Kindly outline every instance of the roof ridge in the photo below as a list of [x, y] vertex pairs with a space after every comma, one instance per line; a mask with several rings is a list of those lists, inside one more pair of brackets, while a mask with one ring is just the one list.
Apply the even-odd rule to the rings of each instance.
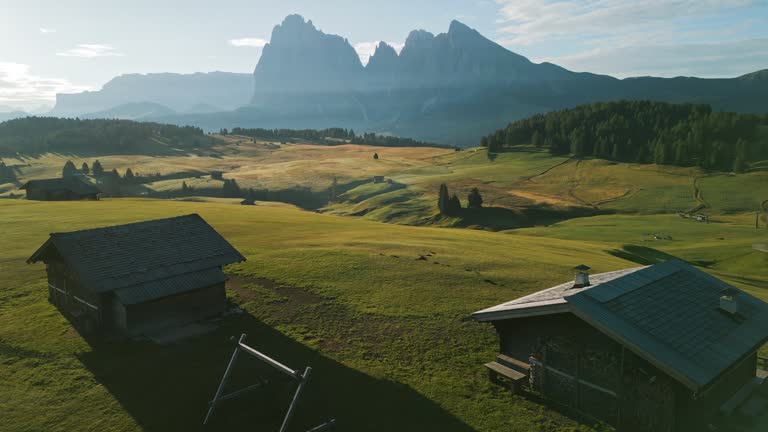
[[[81, 229], [81, 230], [62, 232], [53, 232], [49, 234], [52, 236], [57, 236], [72, 235], [87, 232], [94, 232], [102, 230], [106, 230], [112, 228], [135, 227], [133, 226], [144, 224], [149, 224], [158, 222], [191, 217], [195, 216], [205, 221], [198, 213], [191, 213], [189, 214], [169, 217], [167, 218], [163, 218], [132, 222], [121, 224], [110, 225], [101, 227]], [[206, 225], [210, 226], [206, 221]]]

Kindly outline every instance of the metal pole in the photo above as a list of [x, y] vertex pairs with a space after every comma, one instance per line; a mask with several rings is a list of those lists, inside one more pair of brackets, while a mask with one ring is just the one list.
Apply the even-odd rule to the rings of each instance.
[[[213, 399], [210, 404], [208, 411], [204, 420], [203, 424], [206, 425], [212, 414], [215, 408], [217, 402], [223, 390], [232, 368], [239, 354], [239, 349], [236, 347], [231, 357], [227, 367]], [[246, 335], [242, 333], [238, 343], [238, 345], [243, 343], [245, 339]]]
[[323, 431], [330, 428], [335, 425], [336, 420], [332, 418], [332, 420], [317, 426], [307, 431], [308, 432], [318, 432]]
[[262, 353], [246, 345], [242, 342], [238, 342], [238, 347], [248, 353], [260, 359], [266, 363], [270, 365], [295, 379], [300, 379], [301, 377], [299, 370], [294, 370], [284, 365]]
[[[263, 383], [255, 384], [219, 397], [218, 402], [224, 401], [230, 399], [237, 397], [243, 394], [259, 388], [263, 387]], [[209, 405], [213, 404], [212, 400]], [[266, 384], [265, 380], [264, 384]]]
[[297, 405], [299, 399], [305, 386], [308, 381], [311, 371], [311, 367], [307, 367], [304, 372], [297, 388], [292, 401], [285, 416], [284, 420], [278, 432], [286, 432], [287, 427]]

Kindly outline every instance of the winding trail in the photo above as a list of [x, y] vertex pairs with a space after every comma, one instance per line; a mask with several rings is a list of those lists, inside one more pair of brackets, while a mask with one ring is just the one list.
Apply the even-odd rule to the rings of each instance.
[[[526, 177], [521, 178], [522, 181], [529, 181], [533, 182], [532, 179], [542, 176], [546, 174], [552, 170], [569, 162], [575, 159], [574, 157], [570, 157], [565, 160], [554, 165], [539, 173], [532, 176]], [[580, 161], [580, 159], [577, 163], [577, 166]]]

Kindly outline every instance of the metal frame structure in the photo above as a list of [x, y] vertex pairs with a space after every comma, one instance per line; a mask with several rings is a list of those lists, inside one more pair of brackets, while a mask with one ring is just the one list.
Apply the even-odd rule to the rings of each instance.
[[[290, 421], [292, 418], [303, 391], [308, 382], [312, 369], [311, 367], [306, 367], [303, 373], [301, 371], [292, 369], [281, 363], [245, 344], [246, 334], [241, 334], [217, 389], [212, 401], [209, 402], [209, 407], [203, 423], [205, 426], [213, 414], [217, 404], [222, 401], [234, 398], [262, 386], [267, 383], [266, 381], [258, 383], [230, 393], [222, 395], [225, 386], [235, 363], [239, 356], [240, 352], [246, 353], [269, 365], [290, 377], [299, 383], [297, 387], [290, 405], [283, 419], [279, 432], [286, 432]], [[331, 427], [335, 424], [335, 418], [311, 429], [306, 432], [319, 432], [327, 429]]]

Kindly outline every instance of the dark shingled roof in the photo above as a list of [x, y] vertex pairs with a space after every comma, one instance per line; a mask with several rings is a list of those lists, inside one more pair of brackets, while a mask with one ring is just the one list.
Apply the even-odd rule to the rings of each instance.
[[[711, 383], [723, 372], [748, 354], [753, 352], [768, 340], [768, 304], [684, 262], [673, 260], [625, 273], [595, 286], [583, 288], [562, 297], [568, 307], [562, 312], [571, 312], [658, 367], [693, 391], [699, 391]], [[739, 312], [735, 317], [719, 309], [720, 298], [725, 292], [734, 295], [739, 307]]]
[[132, 286], [115, 290], [115, 293], [120, 300], [122, 304], [127, 305], [136, 304], [173, 295], [224, 282], [227, 280], [226, 275], [216, 267], [212, 268], [171, 277], [147, 282]]
[[66, 233], [52, 233], [47, 241], [29, 258], [28, 262], [39, 262], [54, 248], [80, 280], [84, 286], [98, 293], [113, 291], [129, 304], [186, 291], [180, 287], [199, 288], [221, 280], [206, 270], [213, 269], [220, 274], [218, 266], [244, 261], [244, 257], [197, 214], [184, 216]]
[[73, 176], [71, 177], [35, 180], [31, 180], [24, 184], [21, 189], [29, 190], [31, 188], [42, 189], [51, 191], [58, 190], [68, 190], [74, 193], [82, 195], [97, 194], [101, 192], [97, 186], [78, 176]]

